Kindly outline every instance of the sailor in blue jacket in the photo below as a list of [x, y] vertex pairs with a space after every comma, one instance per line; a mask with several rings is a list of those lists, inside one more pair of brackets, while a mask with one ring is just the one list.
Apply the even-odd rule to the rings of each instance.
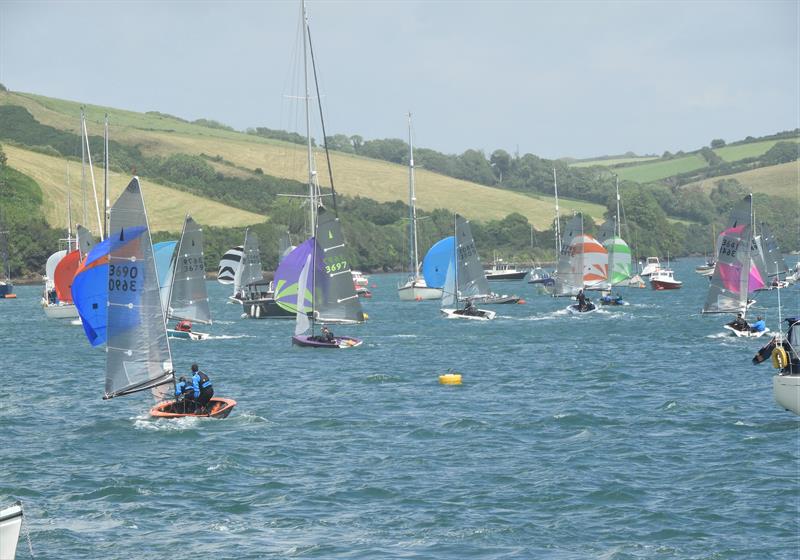
[[751, 332], [762, 332], [766, 330], [766, 325], [764, 321], [761, 316], [757, 316], [757, 321], [753, 323], [750, 327]]
[[210, 379], [203, 371], [199, 370], [199, 366], [196, 364], [192, 364], [191, 368], [192, 374], [192, 385], [197, 402], [201, 409], [205, 410], [207, 406], [214, 394], [213, 385]]
[[200, 393], [195, 387], [192, 381], [187, 381], [185, 377], [180, 377], [178, 382], [175, 387], [175, 397], [183, 406], [183, 412], [194, 412], [196, 408], [196, 403]]

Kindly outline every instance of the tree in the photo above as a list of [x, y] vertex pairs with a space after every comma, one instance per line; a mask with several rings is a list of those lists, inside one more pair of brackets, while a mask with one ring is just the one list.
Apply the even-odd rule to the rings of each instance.
[[0, 169], [4, 168], [6, 166], [7, 162], [7, 157], [2, 148], [2, 145], [0, 145]]
[[777, 143], [764, 154], [763, 159], [764, 162], [770, 164], [777, 164], [795, 161], [800, 157], [800, 144], [796, 142], [789, 142], [783, 141]]
[[511, 165], [511, 156], [505, 150], [499, 149], [493, 152], [490, 158], [490, 163], [498, 175], [498, 183], [502, 183], [503, 179], [503, 176], [508, 176]]
[[710, 144], [711, 149], [716, 149], [724, 147], [727, 143], [722, 139], [713, 139]]

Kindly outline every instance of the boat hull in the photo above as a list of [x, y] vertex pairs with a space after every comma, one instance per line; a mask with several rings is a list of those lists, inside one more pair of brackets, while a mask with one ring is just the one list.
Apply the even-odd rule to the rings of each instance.
[[4, 299], [8, 296], [12, 295], [13, 291], [13, 284], [4, 282], [0, 282], [0, 299]]
[[773, 375], [773, 389], [774, 397], [778, 405], [787, 410], [792, 412], [797, 415], [800, 415], [800, 375]]
[[683, 283], [679, 281], [671, 281], [657, 280], [651, 278], [650, 283], [653, 290], [661, 291], [666, 290], [673, 290], [680, 289]]
[[734, 328], [730, 325], [727, 324], [722, 327], [731, 332], [733, 336], [739, 337], [750, 338], [758, 338], [768, 333], [769, 333], [769, 328], [763, 331], [759, 331], [753, 332], [749, 330], [738, 330]]
[[401, 301], [437, 300], [442, 299], [442, 289], [423, 286], [410, 282], [398, 288], [398, 296]]
[[520, 302], [521, 298], [518, 296], [510, 296], [504, 295], [502, 296], [491, 296], [477, 297], [473, 298], [473, 303], [483, 305], [510, 304], [516, 304]]
[[285, 309], [276, 303], [275, 298], [264, 298], [248, 300], [244, 300], [230, 296], [231, 301], [238, 303], [242, 305], [243, 312], [248, 318], [259, 319], [294, 319], [296, 314]]
[[478, 309], [474, 315], [466, 315], [463, 309], [441, 309], [441, 312], [449, 319], [459, 319], [478, 320], [483, 321], [492, 320], [496, 317], [496, 312], [488, 310]]
[[296, 335], [292, 337], [292, 344], [303, 347], [320, 348], [350, 348], [360, 346], [363, 342], [362, 340], [354, 337], [340, 336], [336, 336], [332, 342], [317, 340], [310, 335]]
[[226, 418], [237, 404], [235, 400], [227, 398], [218, 397], [214, 397], [209, 401], [210, 411], [206, 413], [195, 412], [189, 413], [180, 411], [180, 403], [174, 400], [161, 402], [153, 407], [150, 411], [151, 417], [170, 419], [188, 417], [208, 417], [221, 419]]
[[521, 280], [525, 278], [529, 271], [516, 271], [514, 272], [502, 272], [486, 273], [485, 276], [488, 281], [502, 281]]
[[167, 332], [169, 338], [181, 339], [197, 341], [198, 340], [205, 340], [211, 337], [210, 333], [203, 333], [192, 331], [181, 331], [173, 329], [168, 329]]
[[598, 309], [593, 303], [587, 302], [586, 309], [580, 310], [579, 306], [577, 303], [567, 306], [566, 310], [571, 314], [577, 315], [581, 315], [594, 312]]
[[10, 506], [0, 510], [0, 559], [4, 560], [9, 559], [14, 560], [23, 517], [22, 503], [18, 502]]
[[62, 303], [60, 304], [43, 304], [42, 307], [47, 318], [54, 319], [65, 319], [78, 318], [79, 314], [77, 308], [74, 304], [66, 304]]

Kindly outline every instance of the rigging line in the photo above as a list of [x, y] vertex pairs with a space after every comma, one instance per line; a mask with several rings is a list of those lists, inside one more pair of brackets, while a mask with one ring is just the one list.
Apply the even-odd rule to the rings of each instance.
[[326, 157], [333, 200], [334, 215], [338, 218], [338, 214], [335, 189], [334, 184], [331, 160], [328, 145], [321, 100], [317, 72], [310, 27], [306, 24], [313, 72], [321, 123], [323, 142]]

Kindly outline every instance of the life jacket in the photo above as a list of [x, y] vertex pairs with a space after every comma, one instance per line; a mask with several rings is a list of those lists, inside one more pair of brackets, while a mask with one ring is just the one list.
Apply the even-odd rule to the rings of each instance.
[[194, 395], [194, 389], [191, 383], [187, 382], [177, 382], [175, 390], [175, 396], [177, 397], [183, 395], [187, 396]]
[[213, 385], [209, 377], [202, 371], [198, 371], [193, 376], [197, 378], [196, 383], [200, 390], [210, 387]]

